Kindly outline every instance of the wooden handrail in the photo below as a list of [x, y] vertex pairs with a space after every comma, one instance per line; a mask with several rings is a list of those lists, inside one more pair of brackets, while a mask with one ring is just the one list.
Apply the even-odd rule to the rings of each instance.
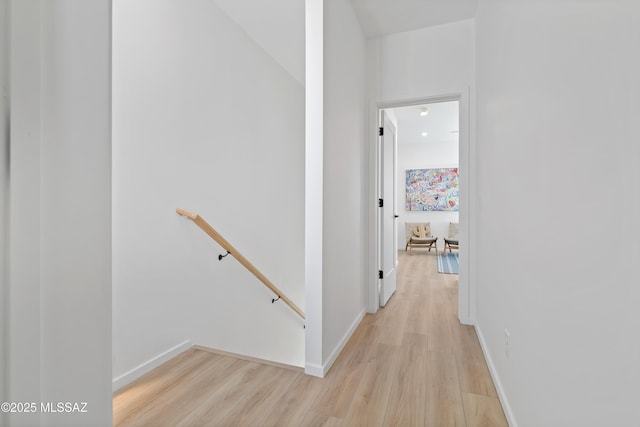
[[241, 254], [209, 224], [201, 217], [197, 214], [191, 212], [184, 209], [179, 208], [175, 210], [179, 215], [184, 216], [192, 221], [221, 246], [266, 286], [277, 296], [291, 308], [303, 319], [305, 319], [303, 311], [298, 307], [285, 295], [281, 291]]

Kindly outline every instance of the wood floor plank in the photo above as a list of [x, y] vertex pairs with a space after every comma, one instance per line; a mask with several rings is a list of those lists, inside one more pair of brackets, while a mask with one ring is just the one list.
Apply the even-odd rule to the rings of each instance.
[[376, 316], [373, 341], [377, 343], [401, 346], [403, 334], [407, 324], [408, 313], [406, 309], [408, 299], [399, 295], [394, 295], [388, 302], [385, 307], [381, 308], [379, 312]]
[[490, 397], [468, 393], [463, 393], [464, 408], [466, 417], [467, 427], [508, 427], [508, 423], [505, 417], [498, 398]]
[[[326, 382], [326, 387], [322, 392], [317, 405], [313, 408], [320, 413], [324, 413], [335, 417], [344, 418], [348, 412], [365, 371], [366, 365], [366, 360], [361, 363], [353, 366], [347, 370], [343, 369], [329, 373], [332, 378]], [[339, 376], [339, 380], [333, 380], [334, 376]]]
[[435, 351], [447, 353], [452, 353], [453, 349], [452, 347], [451, 326], [452, 319], [449, 313], [444, 306], [445, 301], [441, 292], [433, 291], [429, 293], [429, 298], [426, 304], [428, 322], [427, 327], [427, 333], [429, 337], [429, 351]]
[[427, 291], [425, 294], [418, 297], [407, 302], [407, 322], [405, 330], [406, 333], [411, 333], [428, 335], [429, 331], [429, 315], [428, 304], [426, 307], [424, 301], [427, 297]]
[[327, 382], [320, 378], [306, 375], [298, 375], [290, 385], [281, 402], [277, 406], [277, 410], [272, 410], [268, 413], [264, 414], [264, 426], [271, 426], [275, 427], [286, 426], [296, 427], [308, 425], [312, 426], [325, 424], [329, 420], [330, 416], [326, 413], [316, 412], [315, 407], [320, 394]]
[[[292, 384], [299, 375], [291, 372], [287, 373], [282, 372], [282, 369], [274, 368], [281, 372], [274, 372], [270, 374], [273, 378], [256, 386], [257, 391], [255, 400], [241, 408], [239, 406], [240, 412], [236, 417], [239, 425], [254, 425], [258, 422], [262, 425], [270, 425], [267, 421], [267, 415], [271, 413], [274, 409], [281, 411], [284, 402]], [[272, 419], [273, 425], [278, 427], [280, 424], [279, 419]]]
[[405, 334], [403, 341], [399, 372], [391, 388], [384, 426], [414, 426], [423, 425], [426, 418], [427, 400], [427, 377], [428, 353], [427, 336], [422, 334]]
[[375, 357], [368, 362], [365, 368], [358, 388], [356, 392], [348, 414], [345, 418], [345, 424], [351, 426], [383, 426], [390, 395], [397, 385], [396, 379], [400, 368], [400, 356], [396, 346], [385, 344], [375, 344], [374, 349]]
[[456, 356], [456, 362], [459, 375], [460, 387], [461, 391], [471, 393], [493, 397], [497, 397], [497, 393], [495, 387], [492, 382], [491, 376], [484, 360], [475, 358], [460, 357]]
[[325, 378], [315, 378], [299, 372], [195, 349], [188, 350], [114, 395], [114, 423], [115, 427], [270, 426], [312, 427], [363, 426], [503, 427], [507, 425], [474, 329], [460, 324], [457, 318], [457, 275], [437, 274], [435, 254], [415, 253], [412, 257], [400, 251], [397, 290], [385, 308], [374, 314], [366, 315]]
[[497, 397], [497, 393], [493, 383], [474, 329], [470, 326], [464, 325], [450, 326], [450, 334], [451, 334], [461, 387], [462, 392], [471, 393], [493, 397]]
[[[225, 382], [232, 366], [239, 365], [236, 360], [212, 355], [204, 355], [194, 351], [192, 360], [185, 358], [176, 371], [172, 371], [171, 375], [158, 377], [155, 372], [147, 378], [142, 379], [132, 386], [119, 393], [114, 404], [114, 409], [123, 404], [128, 404], [128, 410], [125, 415], [116, 411], [117, 425], [128, 426], [139, 426], [152, 425], [160, 419], [163, 424], [172, 419], [177, 423], [182, 419], [184, 411], [188, 411], [190, 406], [197, 407], [199, 403], [198, 392], [211, 381]], [[157, 389], [155, 393], [141, 397], [130, 398], [131, 394], [144, 388]], [[182, 372], [180, 376], [174, 375]]]
[[172, 386], [175, 382], [183, 376], [205, 364], [211, 363], [212, 358], [195, 350], [191, 349], [164, 363], [161, 370], [153, 370], [137, 381], [118, 391], [114, 398], [114, 404], [117, 406], [122, 400], [126, 400], [130, 406], [136, 404], [143, 405], [153, 396]]
[[245, 413], [256, 405], [261, 403], [270, 391], [269, 387], [274, 384], [277, 375], [283, 374], [284, 369], [255, 364], [249, 368], [241, 371], [242, 375], [234, 377], [232, 381], [220, 386], [206, 401], [206, 405], [201, 405], [200, 412], [194, 411], [191, 419], [187, 419], [176, 426], [181, 427], [200, 425], [216, 426], [228, 425], [232, 422], [236, 425], [251, 425], [245, 420], [242, 424], [238, 422]]
[[322, 391], [317, 403], [314, 408], [318, 412], [341, 418], [345, 417], [362, 377], [364, 368], [370, 357], [375, 327], [372, 321], [373, 316], [367, 315], [361, 324], [354, 333], [351, 339], [326, 377], [325, 386]]
[[428, 385], [427, 396], [427, 421], [426, 425], [433, 427], [462, 427], [466, 426], [463, 404], [455, 360], [448, 353], [434, 352], [428, 352], [428, 357], [427, 380]]

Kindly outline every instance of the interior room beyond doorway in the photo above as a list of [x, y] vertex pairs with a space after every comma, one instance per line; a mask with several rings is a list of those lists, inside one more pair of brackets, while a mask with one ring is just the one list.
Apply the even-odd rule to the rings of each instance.
[[406, 198], [414, 196], [407, 188], [407, 174], [416, 171], [436, 169], [459, 169], [459, 100], [408, 106], [386, 109], [391, 119], [397, 126], [397, 162], [396, 193], [399, 197], [396, 201], [398, 220], [398, 249], [404, 250], [406, 243], [405, 223], [430, 223], [433, 236], [437, 238], [438, 251], [444, 251], [444, 239], [448, 234], [450, 222], [459, 222], [459, 202], [454, 206], [445, 206], [437, 206], [413, 203]]

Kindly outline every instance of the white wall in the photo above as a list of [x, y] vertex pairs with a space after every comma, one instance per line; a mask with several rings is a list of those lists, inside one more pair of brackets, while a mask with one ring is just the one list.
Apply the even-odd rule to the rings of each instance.
[[13, 426], [51, 425], [80, 426], [111, 426], [111, 406], [110, 201], [110, 75], [111, 5], [109, 0], [40, 2], [35, 0], [11, 3], [11, 114], [9, 268], [9, 335], [7, 399], [16, 402], [87, 402], [87, 413], [11, 414], [9, 424]]
[[305, 0], [271, 0], [267, 1], [245, 0], [213, 0], [215, 4], [233, 20], [238, 23], [257, 44], [269, 54], [303, 86], [305, 82]]
[[189, 339], [192, 343], [236, 353], [299, 366], [304, 365], [304, 322], [282, 302], [271, 304], [272, 294], [232, 257], [216, 260], [222, 249], [191, 222], [174, 213], [177, 206], [200, 214], [304, 311], [304, 88], [211, 1], [140, 0], [135, 2], [119, 0], [114, 3], [113, 204], [113, 257], [114, 379]]
[[[461, 249], [461, 269], [459, 279], [459, 319], [465, 323], [474, 323], [474, 287], [471, 283], [474, 273], [475, 263], [471, 249], [474, 233], [472, 208], [475, 204], [472, 178], [475, 163], [473, 134], [471, 128], [474, 122], [474, 104], [470, 102], [475, 98], [475, 43], [475, 20], [466, 20], [453, 23], [371, 39], [367, 44], [368, 62], [375, 66], [368, 69], [368, 90], [370, 101], [369, 121], [375, 123], [375, 113], [378, 106], [392, 108], [400, 102], [429, 100], [430, 102], [460, 100], [460, 168], [461, 172], [460, 189], [461, 205], [459, 214]], [[369, 245], [368, 263], [369, 281], [368, 309], [373, 312], [377, 306], [374, 289], [376, 281], [371, 265], [375, 259], [375, 241]], [[375, 152], [369, 152], [369, 181], [373, 182], [376, 167]], [[374, 208], [370, 208], [368, 235], [375, 235]], [[367, 192], [370, 200], [368, 205], [373, 207], [377, 197], [373, 190]], [[377, 134], [369, 133], [369, 146], [375, 146]]]
[[[398, 144], [397, 165], [397, 188], [398, 202], [397, 211], [399, 216], [398, 221], [398, 249], [403, 250], [406, 244], [405, 223], [430, 222], [433, 236], [438, 237], [437, 245], [440, 250], [444, 248], [444, 237], [448, 237], [449, 222], [458, 222], [458, 212], [444, 211], [406, 211], [406, 171], [412, 169], [439, 168], [459, 168], [459, 150], [457, 141], [435, 141], [424, 144]], [[402, 140], [402, 130], [401, 127], [398, 131], [398, 140]]]
[[[14, 75], [10, 82], [11, 103], [10, 108], [10, 166], [9, 213], [11, 220], [9, 227], [8, 310], [8, 341], [7, 398], [20, 401], [41, 400], [40, 378], [41, 374], [41, 308], [32, 301], [40, 301], [40, 211], [41, 127], [40, 101], [41, 95], [41, 62], [42, 48], [40, 44], [42, 30], [40, 4], [36, 1], [11, 4], [10, 71]], [[39, 414], [24, 414], [12, 417], [13, 424], [22, 425], [39, 423]]]
[[378, 69], [378, 101], [392, 101], [455, 93], [472, 86], [474, 75], [473, 54], [474, 20], [467, 20], [449, 24], [394, 34], [371, 40], [378, 45], [379, 56]]
[[[526, 427], [543, 426], [637, 426], [640, 373], [640, 342], [637, 338], [640, 324], [640, 274], [636, 266], [640, 255], [640, 194], [635, 187], [640, 180], [640, 148], [637, 143], [637, 118], [640, 114], [640, 3], [614, 0], [606, 2], [523, 2], [480, 1], [477, 20], [478, 114], [478, 168], [475, 177], [478, 181], [478, 306], [477, 323], [514, 426]], [[509, 358], [505, 357], [504, 328], [511, 332]]]
[[364, 232], [366, 212], [364, 198], [366, 193], [365, 170], [366, 107], [365, 74], [365, 40], [350, 2], [346, 0], [330, 0], [324, 2], [324, 154], [323, 261], [323, 365], [329, 367], [364, 314], [365, 308], [364, 265]]
[[[7, 272], [6, 268], [8, 215], [9, 155], [9, 135], [8, 118], [9, 112], [8, 73], [8, 46], [9, 30], [8, 7], [6, 0], [0, 0], [0, 402], [6, 401], [6, 357], [7, 347], [6, 343], [7, 313], [8, 308], [6, 304]], [[6, 415], [0, 412], [0, 426], [5, 424]]]

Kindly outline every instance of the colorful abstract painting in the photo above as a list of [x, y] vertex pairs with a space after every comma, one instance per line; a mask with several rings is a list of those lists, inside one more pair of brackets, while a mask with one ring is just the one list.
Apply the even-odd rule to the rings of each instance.
[[443, 168], [441, 169], [415, 169], [406, 171], [406, 211], [459, 211], [459, 183], [458, 168]]

